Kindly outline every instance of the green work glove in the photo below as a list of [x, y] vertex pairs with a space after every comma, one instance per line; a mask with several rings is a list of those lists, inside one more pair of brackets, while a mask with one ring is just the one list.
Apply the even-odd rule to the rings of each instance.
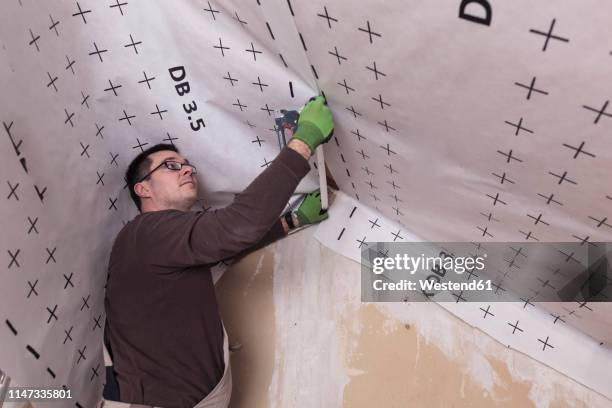
[[306, 143], [310, 148], [313, 153], [319, 144], [328, 142], [331, 138], [333, 132], [334, 126], [331, 110], [329, 109], [323, 96], [319, 96], [315, 98], [311, 98], [309, 102], [305, 105], [299, 117], [296, 132], [293, 137]]
[[321, 203], [320, 190], [315, 190], [317, 191], [307, 194], [305, 198], [297, 210], [296, 213], [300, 223], [300, 226], [317, 223], [328, 218], [327, 210], [322, 210]]

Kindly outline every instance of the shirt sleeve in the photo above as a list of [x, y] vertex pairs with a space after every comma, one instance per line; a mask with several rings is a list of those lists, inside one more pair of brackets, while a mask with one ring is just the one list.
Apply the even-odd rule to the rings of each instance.
[[185, 212], [177, 210], [169, 210], [145, 213], [141, 215], [136, 226], [137, 251], [150, 266], [171, 270], [197, 265], [210, 264], [232, 257], [256, 245], [265, 245], [264, 238], [268, 232], [270, 241], [280, 238], [277, 224], [283, 209], [300, 181], [310, 170], [309, 162], [293, 149], [285, 147], [268, 167], [250, 183], [244, 191], [236, 196], [233, 202], [225, 208], [206, 212]]

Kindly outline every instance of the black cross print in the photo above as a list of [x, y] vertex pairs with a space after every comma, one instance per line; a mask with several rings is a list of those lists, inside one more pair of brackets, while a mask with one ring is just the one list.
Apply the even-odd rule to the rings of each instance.
[[38, 295], [38, 294], [35, 288], [38, 282], [38, 278], [33, 284], [28, 280], [27, 282], [30, 288], [28, 293], [27, 298], [29, 298], [33, 292], [37, 297]]
[[111, 160], [110, 164], [115, 164], [113, 165], [118, 166], [117, 160], [116, 160], [119, 155], [120, 154], [114, 154], [111, 152], [109, 152], [110, 156], [111, 156]]
[[482, 233], [483, 238], [485, 235], [490, 237], [494, 237], [495, 236], [488, 232], [488, 227], [483, 228], [479, 226], [477, 226], [477, 229], [481, 231]]
[[374, 221], [370, 220], [368, 220], [371, 224], [371, 228], [372, 230], [375, 226], [380, 228], [381, 226], [382, 225], [378, 224], [378, 220], [380, 219], [376, 218]]
[[131, 43], [124, 45], [125, 48], [129, 47], [133, 47], [136, 54], [138, 54], [138, 51], [136, 46], [142, 44], [142, 41], [134, 42], [134, 40], [132, 36], [132, 34], [129, 34], [131, 42]]
[[339, 21], [335, 18], [331, 17], [328, 13], [326, 6], [324, 6], [324, 10], [325, 14], [318, 13], [317, 16], [324, 18], [327, 20], [328, 27], [331, 29], [332, 27], [331, 23], [332, 21], [337, 23]]
[[607, 219], [607, 217], [602, 218], [604, 219], [599, 220], [594, 217], [590, 216], [587, 217], [597, 222], [597, 228], [599, 228], [603, 225], [604, 225], [608, 227], [612, 227], [612, 225], [606, 223]]
[[35, 190], [41, 202], [43, 202], [44, 198], [44, 194], [47, 190], [46, 186], [42, 191], [40, 190], [39, 189], [37, 185], [35, 185]]
[[518, 135], [521, 130], [532, 134], [535, 133], [531, 130], [522, 126], [523, 120], [523, 118], [521, 117], [518, 124], [513, 123], [509, 121], [503, 121], [507, 124], [512, 126], [516, 128], [515, 135], [516, 136]]
[[10, 200], [11, 196], [14, 196], [17, 202], [18, 200], [19, 202], [19, 198], [16, 192], [17, 188], [19, 187], [19, 183], [16, 183], [14, 187], [9, 181], [7, 181], [10, 191], [9, 195], [7, 197], [8, 200]]
[[550, 285], [550, 280], [543, 281], [545, 280], [538, 278], [536, 279], [541, 283], [543, 288], [549, 287], [553, 289], [554, 291], [555, 287], [554, 286]]
[[81, 156], [83, 156], [84, 154], [88, 157], [86, 158], [90, 158], [90, 156], [87, 150], [90, 146], [91, 145], [87, 145], [85, 146], [81, 141], [80, 144], [83, 150], [82, 151], [80, 155]]
[[54, 255], [56, 251], [57, 247], [54, 247], [51, 251], [49, 248], [45, 248], [48, 255], [48, 257], [45, 263], [46, 264], [48, 264], [50, 260], [53, 260], [54, 263], [56, 263], [56, 259], [55, 259]]
[[115, 86], [110, 79], [108, 80], [110, 87], [103, 90], [106, 91], [112, 91], [116, 97], [119, 94], [115, 90], [123, 86], [121, 85]]
[[456, 303], [459, 303], [460, 299], [462, 301], [467, 301], [467, 299], [462, 296], [464, 292], [465, 291], [461, 291], [458, 295], [454, 293], [452, 293], [452, 296], [456, 297]]
[[515, 331], [518, 330], [521, 332], [525, 331], [524, 330], [518, 327], [519, 321], [518, 319], [517, 321], [514, 325], [509, 322], [507, 324], [512, 327], [513, 327], [513, 331], [512, 334], [515, 334]]
[[120, 3], [119, 0], [115, 0], [116, 2], [116, 3], [109, 6], [109, 8], [118, 8], [122, 16], [124, 15], [123, 11], [121, 7], [122, 6], [128, 5], [128, 2], [126, 2]]
[[484, 216], [489, 221], [494, 221], [499, 222], [499, 219], [496, 219], [490, 211], [487, 215], [487, 213], [480, 212], [480, 214]]
[[93, 326], [92, 331], [95, 331], [96, 328], [98, 328], [102, 329], [102, 327], [100, 323], [101, 317], [102, 319], [102, 314], [100, 314], [96, 319], [94, 316], [94, 328]]
[[565, 256], [565, 261], [566, 263], [570, 261], [570, 260], [575, 262], [577, 263], [581, 263], [573, 256], [575, 253], [576, 252], [567, 253], [561, 250], [557, 249], [557, 253], [558, 252]]
[[330, 51], [328, 51], [328, 53], [336, 57], [339, 65], [341, 65], [341, 60], [347, 61], [348, 59], [345, 57], [339, 54], [337, 47], [335, 45], [334, 50], [334, 52]]
[[49, 313], [50, 314], [48, 319], [46, 323], [50, 323], [52, 318], [56, 318], [55, 319], [57, 322], [58, 318], [56, 314], [55, 313], [58, 307], [58, 305], [56, 304], [52, 311], [49, 307], [46, 307], [46, 309]]
[[362, 148], [360, 151], [355, 151], [361, 155], [363, 160], [369, 159], [371, 157], [367, 155], [363, 150]]
[[590, 236], [587, 235], [586, 237], [582, 238], [581, 238], [578, 236], [573, 234], [573, 235], [571, 236], [581, 241], [581, 246], [585, 244], [586, 243], [593, 246], [597, 247], [597, 245], [589, 241]]
[[508, 153], [504, 152], [500, 150], [496, 151], [499, 153], [507, 159], [507, 163], [510, 163], [510, 160], [514, 160], [519, 162], [523, 162], [523, 160], [516, 157], [512, 155], [513, 150], [511, 148]]
[[163, 139], [163, 141], [167, 141], [168, 142], [172, 145], [174, 145], [173, 141], [176, 140], [180, 139], [176, 137], [171, 137], [171, 136], [167, 131], [167, 138]]
[[553, 199], [554, 195], [554, 194], [551, 193], [548, 197], [540, 193], [537, 194], [547, 200], [546, 204], [548, 205], [552, 202], [553, 202], [559, 205], [563, 205], [562, 203], [558, 201]]
[[74, 285], [71, 280], [74, 274], [75, 273], [72, 273], [68, 276], [65, 275], [67, 274], [63, 274], [64, 279], [65, 277], [66, 282], [64, 286], [64, 289], [66, 289], [68, 285], [74, 287]]
[[384, 122], [376, 122], [385, 128], [386, 132], [390, 132], [388, 131], [390, 130], [396, 131], [396, 129], [392, 127], [388, 124], [387, 120], [384, 120]]
[[[368, 194], [374, 199], [375, 203], [376, 201], [380, 201], [380, 199], [374, 194]], [[376, 209], [379, 211], [380, 211], [377, 207]]]
[[57, 76], [53, 77], [51, 75], [48, 71], [47, 74], [49, 78], [50, 82], [47, 85], [47, 87], [53, 86], [54, 90], [57, 92], [58, 92], [57, 85], [56, 87], [55, 83], [58, 78]]
[[401, 189], [401, 187], [396, 184], [394, 180], [389, 181], [388, 179], [386, 182], [386, 183], [391, 185], [391, 188], [392, 186], [394, 191], [397, 188]]
[[224, 50], [228, 50], [231, 48], [223, 46], [221, 38], [219, 38], [219, 46], [213, 46], [213, 48], [221, 49], [219, 50], [221, 51], [223, 58], [224, 56]]
[[262, 54], [263, 52], [255, 49], [253, 44], [251, 41], [251, 49], [247, 49], [244, 51], [252, 53], [253, 55], [254, 60], [256, 61], [256, 55], [258, 54]]
[[370, 189], [375, 189], [379, 188], [377, 187], [370, 181], [364, 183], [370, 186]]
[[59, 33], [57, 29], [57, 25], [59, 24], [59, 21], [55, 22], [52, 16], [50, 14], [49, 16], [52, 24], [49, 28], [49, 30], [53, 29], [55, 32], [57, 37], [58, 35], [59, 37]]
[[576, 152], [573, 157], [575, 160], [580, 153], [593, 157], [593, 158], [596, 157], [595, 155], [586, 151], [582, 150], [585, 144], [584, 140], [577, 149], [576, 147], [564, 143], [563, 146], [564, 146], [571, 149], [576, 151]]
[[83, 305], [82, 305], [80, 310], [82, 311], [84, 307], [87, 307], [88, 310], [90, 307], [88, 303], [89, 300], [91, 295], [88, 295], [87, 298], [83, 297], [82, 296]]
[[363, 32], [368, 33], [369, 37], [369, 42], [372, 43], [373, 43], [373, 41], [372, 36], [376, 36], [380, 38], [381, 38], [381, 35], [380, 34], [373, 31], [372, 31], [369, 20], [368, 22], [367, 20], [367, 29], [366, 29], [359, 27], [358, 30]]
[[267, 168], [272, 162], [267, 161], [267, 160], [264, 156], [264, 164], [263, 164], [259, 167], [265, 167]]
[[593, 311], [593, 309], [591, 309], [591, 308], [587, 306], [587, 302], [585, 301], [583, 302], [576, 302], [579, 304], [579, 308], [583, 308], [584, 307], [590, 311]]
[[545, 225], [549, 226], [550, 224], [542, 220], [541, 218], [543, 214], [541, 213], [537, 216], [539, 217], [535, 217], [529, 214], [527, 214], [528, 217], [533, 219], [534, 221], [535, 219], [534, 225], [537, 225], [538, 223], [542, 223]]
[[566, 177], [568, 172], [566, 171], [562, 174], [564, 175], [559, 175], [552, 172], [549, 172], [549, 174], [555, 177], [559, 178], [559, 180], [558, 184], [562, 184], [562, 182], [566, 181], [572, 184], [577, 185], [577, 182], [574, 181]]
[[97, 127], [96, 137], [99, 136], [103, 139], [104, 139], [102, 132], [102, 131], [105, 127], [104, 126], [100, 127], [97, 123], [95, 123], [96, 129]]
[[69, 122], [72, 128], [74, 125], [72, 121], [72, 119], [75, 114], [74, 112], [72, 113], [68, 113], [67, 109], [65, 109], [66, 117], [66, 121], [65, 119], [64, 124], [68, 123]]
[[392, 209], [396, 212], [396, 216], [397, 215], [403, 216], [404, 215], [399, 209], [399, 207], [393, 207], [392, 205]]
[[384, 165], [385, 168], [389, 169], [390, 173], [393, 174], [395, 172], [399, 174], [399, 172], [392, 167], [391, 163], [387, 164], [389, 165]]
[[244, 107], [245, 109], [247, 106], [240, 103], [239, 99], [237, 99], [237, 103], [232, 104], [233, 106], [237, 106], [240, 110], [242, 112]]
[[82, 350], [78, 349], [79, 357], [77, 361], [77, 365], [81, 360], [86, 360], [85, 352], [86, 348], [86, 346], [84, 346]]
[[526, 299], [520, 298], [524, 303], [523, 307], [524, 309], [528, 306], [526, 305], [530, 305], [534, 307], [536, 306], [532, 303], [531, 302], [531, 298]]
[[387, 144], [386, 147], [381, 145], [378, 147], [380, 147], [387, 152], [388, 156], [392, 153], [394, 154], [398, 154], [397, 153], [391, 150], [389, 144]]
[[66, 54], [66, 59], [68, 63], [68, 64], [65, 68], [65, 70], [71, 69], [71, 70], [74, 76], [75, 72], [73, 66], [74, 65], [76, 61], [75, 60], [71, 61], [69, 57]]
[[234, 82], [238, 82], [240, 80], [231, 77], [231, 75], [228, 70], [227, 77], [223, 77], [223, 79], [229, 80], [233, 88], [234, 85]]
[[259, 86], [261, 92], [263, 93], [263, 87], [267, 87], [270, 85], [261, 82], [261, 80], [259, 76], [257, 77], [258, 81], [257, 82], [253, 82], [252, 84], [258, 86]]
[[110, 206], [108, 208], [109, 211], [111, 208], [117, 211], [118, 210], [115, 204], [117, 203], [118, 198], [113, 199], [109, 197]]
[[261, 143], [266, 141], [261, 139], [260, 140], [259, 136], [256, 136], [256, 140], [253, 140], [250, 142], [254, 143], [258, 143], [258, 146], [261, 147]]
[[213, 20], [216, 20], [215, 13], [220, 13], [220, 11], [218, 10], [214, 10], [211, 5], [209, 1], [208, 2], [208, 9], [205, 8], [202, 10], [210, 12], [213, 18]]
[[357, 118], [357, 116], [362, 116], [362, 114], [355, 110], [353, 106], [351, 104], [350, 108], [348, 107], [345, 109], [348, 110], [353, 114], [354, 118]]
[[37, 227], [36, 228], [36, 224], [38, 221], [38, 217], [37, 217], [33, 220], [28, 216], [27, 218], [30, 224], [30, 226], [27, 233], [29, 234], [33, 231], [37, 234], [39, 233]]
[[493, 283], [491, 286], [496, 288], [494, 293], [497, 295], [500, 290], [503, 292], [504, 292], [507, 290], [502, 287], [504, 286], [501, 286], [501, 282], [499, 283]]
[[93, 42], [95, 50], [95, 51], [89, 53], [89, 55], [97, 55], [99, 58], [101, 63], [102, 61], [103, 63], [102, 53], [107, 52], [109, 51], [106, 49], [100, 50], [97, 45], [96, 42]]
[[132, 125], [130, 119], [132, 119], [136, 117], [135, 115], [131, 115], [131, 116], [127, 114], [126, 110], [125, 109], [123, 110], [124, 116], [118, 119], [120, 121], [127, 120], [127, 122], [130, 126]]
[[519, 230], [520, 233], [525, 236], [525, 240], [534, 239], [532, 240], [539, 241], [539, 239], [534, 236], [536, 235], [532, 235], [532, 232], [530, 231], [527, 233], [521, 230]]
[[546, 38], [544, 45], [542, 49], [543, 53], [545, 51], [551, 38], [557, 40], [565, 42], [569, 42], [569, 39], [554, 35], [552, 35], [553, 29], [557, 19], [553, 19], [549, 28], [549, 29], [548, 33], [543, 32], [538, 30], [530, 29], [529, 32], [536, 34], [545, 36]]
[[583, 104], [583, 108], [597, 113], [597, 116], [594, 121], [594, 124], [597, 124], [599, 120], [602, 116], [612, 117], [612, 114], [606, 112], [606, 109], [609, 103], [608, 99], [604, 104], [602, 108], [599, 110], [595, 110], [597, 109], [584, 105]]
[[19, 250], [18, 248], [14, 254], [13, 253], [11, 250], [7, 250], [8, 253], [11, 258], [11, 260], [8, 266], [8, 269], [10, 269], [14, 263], [19, 269], [20, 265], [17, 258], [20, 252], [20, 248]]
[[489, 194], [486, 194], [486, 196], [494, 200], [493, 203], [494, 207], [499, 201], [502, 204], [507, 205], [507, 203], [503, 201], [499, 198], [499, 192], [498, 194], [497, 192], [495, 197]]
[[72, 340], [71, 333], [74, 327], [75, 326], [71, 326], [71, 327], [68, 331], [64, 330], [64, 331], [66, 335], [65, 340], [64, 338], [63, 344], [65, 344], [67, 340], [73, 341]]
[[145, 72], [143, 70], [144, 80], [138, 81], [138, 83], [146, 83], [149, 89], [151, 89], [149, 82], [155, 79], [155, 77], [149, 78], [147, 76]]
[[378, 98], [371, 97], [372, 100], [379, 102], [381, 109], [385, 110], [384, 109], [384, 107], [385, 105], [390, 107], [391, 105], [388, 103], [383, 101], [382, 96], [379, 94]]
[[269, 117], [270, 115], [271, 117], [271, 112], [273, 112], [273, 108], [272, 110], [268, 105], [269, 104], [265, 104], [265, 107], [261, 107], [260, 110], [266, 111]]
[[359, 244], [358, 248], [360, 248], [364, 245], [365, 245], [366, 236], [364, 236], [363, 239], [359, 240], [355, 240], [360, 243]]
[[540, 90], [535, 88], [535, 83], [536, 79], [535, 75], [532, 79], [531, 83], [529, 86], [522, 84], [518, 82], [515, 82], [515, 85], [528, 89], [528, 92], [526, 98], [528, 100], [530, 99], [532, 92], [540, 93], [541, 94], [548, 95], [548, 92]]
[[352, 131], [350, 132], [358, 137], [358, 141], [362, 141], [360, 140], [363, 139], [367, 140], [367, 137], [363, 136], [360, 132], [359, 129], [354, 130], [356, 131]]
[[350, 92], [348, 91], [355, 91], [355, 89], [347, 85], [346, 79], [343, 79], [343, 83], [338, 82], [337, 84], [345, 88], [346, 93], [349, 94]]
[[512, 269], [513, 267], [519, 269], [521, 268], [515, 263], [516, 257], [515, 255], [512, 259], [508, 259], [504, 258], [504, 261], [508, 263], [508, 268]]
[[99, 362], [98, 365], [94, 368], [95, 367], [91, 367], [92, 371], [92, 375], [90, 379], [90, 382], [92, 382], [94, 378], [95, 377], [99, 377], [98, 368], [99, 370], [100, 364]]
[[368, 167], [367, 166], [365, 167], [360, 168], [365, 171], [368, 176], [373, 175], [374, 175], [374, 173], [370, 171]]
[[550, 313], [550, 315], [554, 317], [553, 325], [554, 323], [555, 325], [558, 320], [559, 320], [563, 323], [567, 323], [561, 318], [561, 315], [557, 315]]
[[489, 314], [493, 316], [496, 316], [493, 313], [489, 312], [490, 308], [490, 306], [489, 304], [486, 310], [481, 307], [482, 308], [478, 308], [482, 311], [485, 312], [483, 316], [483, 319], [485, 319]]
[[[245, 21], [240, 19], [240, 17], [238, 15], [237, 10], [235, 13], [235, 19], [242, 25], [246, 25], [249, 24]], [[271, 30], [268, 23], [266, 21], [266, 25], [267, 23], [269, 29], [271, 34]], [[272, 33], [272, 37], [274, 40], [274, 37]]]
[[546, 339], [546, 340], [542, 341], [544, 340], [538, 339], [539, 343], [540, 341], [544, 345], [542, 350], [544, 351], [545, 350], [547, 346], [551, 348], [554, 348], [554, 346], [548, 343], [549, 337], [548, 335]]
[[163, 120], [162, 112], [163, 113], [169, 112], [166, 110], [160, 110], [159, 106], [156, 103], [156, 111], [149, 113], [152, 115], [159, 115], [160, 119]]
[[467, 271], [466, 278], [468, 281], [472, 279], [472, 276], [479, 277], [474, 271], [475, 268], [471, 268], [473, 269]]
[[29, 42], [29, 46], [30, 45], [34, 44], [38, 52], [40, 51], [39, 47], [37, 43], [37, 42], [40, 38], [40, 35], [34, 36], [34, 35], [31, 29], [29, 29], [29, 31], [31, 35], [32, 40]]
[[90, 95], [85, 95], [83, 91], [81, 91], [82, 96], [83, 98], [81, 102], [81, 105], [85, 105], [89, 109], [88, 99], [90, 98]]
[[405, 239], [400, 235], [401, 230], [397, 230], [399, 231], [397, 233], [391, 232], [391, 233], [394, 237], [393, 241], [395, 242], [398, 239], [403, 239], [401, 240]]
[[373, 67], [366, 66], [365, 68], [375, 73], [375, 79], [378, 80], [378, 76], [380, 75], [382, 76], [386, 76], [386, 74], [380, 71], [378, 71], [375, 60], [374, 62], [373, 60]]
[[402, 202], [404, 201], [402, 200], [395, 194], [392, 195], [389, 195], [389, 197], [393, 198], [395, 201], [395, 203]]
[[80, 5], [78, 1], [76, 1], [79, 12], [72, 14], [72, 16], [81, 16], [84, 23], [87, 24], [87, 22], [85, 18], [85, 14], [91, 12], [91, 10], [82, 10]]

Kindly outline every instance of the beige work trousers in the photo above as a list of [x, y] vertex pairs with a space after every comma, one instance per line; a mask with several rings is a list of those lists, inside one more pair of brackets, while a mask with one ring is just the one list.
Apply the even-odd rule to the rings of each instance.
[[[229, 345], [227, 333], [223, 326], [224, 338], [223, 350], [224, 354], [225, 369], [222, 377], [219, 382], [208, 395], [194, 406], [194, 408], [227, 408], [229, 405], [232, 389], [231, 369], [229, 355]], [[102, 399], [98, 404], [98, 408], [163, 408], [147, 405], [128, 403], [106, 400]]]

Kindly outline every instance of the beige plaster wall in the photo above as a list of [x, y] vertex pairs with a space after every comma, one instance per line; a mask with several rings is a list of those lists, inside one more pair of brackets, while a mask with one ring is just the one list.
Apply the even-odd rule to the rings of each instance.
[[371, 304], [361, 303], [359, 297], [359, 265], [323, 247], [313, 237], [313, 228], [302, 231], [248, 256], [230, 268], [217, 284], [217, 296], [234, 351], [231, 358], [234, 377], [233, 408], [278, 407], [495, 407], [612, 407], [611, 401], [527, 356], [506, 347], [432, 303]]

